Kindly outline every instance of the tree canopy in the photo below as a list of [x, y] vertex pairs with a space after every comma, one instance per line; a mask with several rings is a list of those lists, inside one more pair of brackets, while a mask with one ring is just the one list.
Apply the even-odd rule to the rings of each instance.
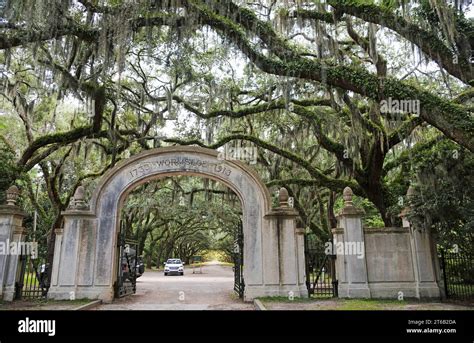
[[[0, 113], [0, 194], [15, 181], [22, 186], [25, 205], [37, 210], [47, 233], [60, 224], [61, 215], [75, 189], [82, 183], [92, 190], [98, 177], [121, 160], [142, 150], [175, 144], [196, 145], [219, 149], [231, 146], [255, 148], [257, 152], [254, 166], [272, 190], [284, 185], [293, 197], [295, 206], [307, 228], [325, 240], [335, 223], [335, 211], [340, 205], [340, 193], [349, 185], [367, 211], [366, 225], [389, 226], [399, 223], [398, 213], [406, 204], [405, 193], [412, 183], [421, 197], [434, 199], [436, 194], [449, 192], [454, 183], [434, 184], [424, 175], [443, 166], [454, 166], [467, 194], [472, 194], [472, 183], [467, 182], [474, 151], [473, 87], [474, 83], [474, 22], [470, 16], [471, 0], [262, 0], [253, 1], [181, 0], [2, 0], [0, 4], [0, 45], [2, 109]], [[455, 191], [446, 203], [418, 202], [417, 209], [434, 220], [430, 225], [441, 230], [451, 230], [472, 221], [469, 198]], [[446, 210], [457, 203], [462, 214], [445, 225], [440, 225], [434, 214], [441, 205]]]

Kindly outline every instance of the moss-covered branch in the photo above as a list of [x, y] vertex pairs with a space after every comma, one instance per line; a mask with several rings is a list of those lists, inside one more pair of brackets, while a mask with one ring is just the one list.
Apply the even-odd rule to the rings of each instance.
[[335, 155], [335, 157], [349, 169], [355, 171], [357, 177], [361, 176], [363, 173], [355, 164], [353, 159], [347, 155], [347, 147], [333, 140], [326, 135], [320, 123], [321, 122], [321, 118], [316, 112], [302, 106], [296, 105], [293, 108], [293, 112], [309, 120], [313, 124], [316, 131], [316, 137], [321, 146], [326, 150], [331, 153]]
[[[269, 23], [260, 20], [252, 11], [229, 2], [223, 5], [223, 1], [210, 1], [186, 0], [181, 3], [198, 19], [198, 24], [211, 26], [224, 37], [232, 42], [258, 67], [265, 72], [273, 74], [324, 82], [331, 86], [355, 92], [376, 101], [392, 98], [398, 100], [418, 100], [421, 104], [420, 118], [437, 128], [450, 138], [474, 152], [474, 121], [470, 113], [466, 108], [404, 82], [391, 78], [381, 79], [363, 68], [341, 65], [330, 65], [321, 60], [302, 57], [299, 51], [276, 33]], [[453, 64], [453, 57], [449, 49], [432, 34], [404, 21], [392, 13], [367, 2], [358, 2], [350, 0], [331, 0], [328, 2], [340, 12], [360, 17], [361, 19], [379, 24], [392, 29], [409, 38], [434, 60], [440, 63], [449, 71], [465, 80], [469, 80], [472, 69], [470, 65], [464, 65], [464, 60], [460, 59], [458, 64]], [[101, 32], [68, 21], [66, 25], [42, 32], [32, 32], [21, 29], [17, 30], [8, 30], [0, 35], [0, 49], [21, 45], [31, 42], [56, 38], [66, 35], [74, 35], [85, 41], [96, 42]], [[141, 27], [165, 25], [180, 26], [184, 18], [166, 13], [158, 13], [149, 18], [142, 17], [131, 19], [131, 26], [135, 31]], [[272, 54], [267, 54], [258, 50], [253, 40], [256, 36]]]
[[310, 218], [305, 208], [301, 203], [297, 195], [293, 190], [293, 189], [289, 184], [282, 185], [288, 190], [289, 196], [293, 197], [294, 207], [299, 214], [301, 219], [305, 225], [309, 226], [310, 230], [319, 236], [323, 235], [323, 237], [328, 235], [329, 232], [322, 227], [318, 225], [313, 221]]
[[[110, 133], [107, 129], [95, 132], [92, 125], [76, 128], [69, 131], [50, 134], [42, 136], [34, 140], [25, 150], [22, 154], [17, 164], [23, 170], [29, 170], [37, 163], [49, 155], [47, 155], [40, 153], [40, 157], [38, 160], [35, 154], [41, 149], [45, 147], [52, 146], [51, 148], [47, 150], [47, 153], [51, 153], [63, 146], [73, 143], [83, 138], [107, 138]], [[136, 134], [136, 130], [120, 130], [119, 133], [123, 135], [132, 135]], [[31, 161], [37, 161], [34, 163]]]
[[415, 145], [409, 150], [405, 150], [398, 155], [398, 156], [391, 160], [385, 163], [383, 169], [383, 175], [385, 175], [392, 170], [403, 165], [404, 164], [409, 162], [416, 158], [416, 156], [419, 156], [441, 142], [446, 139], [444, 136], [439, 136], [427, 141], [419, 143]]
[[455, 52], [448, 48], [440, 38], [436, 34], [425, 29], [414, 23], [410, 22], [404, 18], [393, 13], [389, 10], [375, 4], [364, 1], [342, 0], [328, 0], [328, 3], [340, 13], [348, 14], [359, 18], [367, 22], [377, 24], [390, 29], [396, 32], [401, 36], [416, 45], [430, 58], [437, 63], [449, 73], [467, 84], [474, 80], [474, 69], [468, 59], [471, 56], [455, 56]]
[[288, 17], [291, 18], [299, 18], [305, 20], [312, 20], [321, 21], [332, 24], [335, 24], [337, 21], [335, 17], [334, 13], [327, 12], [314, 10], [310, 10], [303, 8], [299, 8], [294, 11], [290, 13], [288, 13]]
[[317, 179], [293, 178], [283, 179], [273, 180], [266, 183], [267, 187], [279, 186], [292, 185], [296, 185], [300, 187], [326, 187], [336, 192], [341, 191], [346, 187], [350, 187], [353, 189], [358, 189], [356, 195], [363, 196], [364, 198], [365, 194], [361, 192], [359, 186], [354, 181], [338, 179], [331, 179], [334, 181], [329, 184], [321, 182], [321, 180]]
[[[244, 54], [262, 70], [268, 73], [325, 82], [332, 86], [338, 87], [364, 95], [376, 101], [380, 101], [385, 99], [410, 100], [420, 101], [420, 117], [424, 120], [437, 128], [450, 138], [474, 152], [474, 121], [470, 113], [461, 106], [404, 82], [391, 78], [380, 79], [375, 75], [364, 69], [352, 66], [332, 65], [327, 65], [323, 61], [296, 56], [288, 60], [276, 59], [264, 55], [256, 50], [247, 38], [246, 31], [251, 31], [253, 26], [244, 27], [227, 17], [214, 13], [211, 9], [200, 2], [190, 0], [193, 10], [199, 13], [203, 23], [215, 28], [221, 34], [235, 43]], [[285, 50], [290, 47], [285, 45], [280, 47], [269, 46], [270, 49]], [[276, 39], [271, 42], [277, 44]]]
[[[239, 134], [235, 134], [224, 137], [220, 139], [215, 143], [208, 145], [205, 144], [199, 140], [164, 139], [164, 142], [172, 143], [182, 145], [196, 145], [212, 149], [216, 149], [233, 140], [243, 140], [251, 142], [258, 146], [281, 156], [303, 167], [312, 177], [320, 182], [320, 185], [339, 191], [348, 185], [347, 181], [331, 178], [316, 168], [304, 158], [296, 154], [276, 146], [251, 135]], [[352, 190], [358, 194], [363, 194], [361, 188], [354, 183], [350, 184], [355, 188]]]
[[[0, 34], [0, 50], [23, 46], [32, 43], [46, 41], [60, 38], [64, 36], [74, 36], [85, 42], [92, 43], [97, 43], [101, 35], [101, 30], [82, 25], [70, 20], [65, 24], [61, 24], [53, 29], [34, 30], [19, 28], [8, 30]], [[145, 27], [164, 26], [168, 26], [179, 27], [184, 25], [186, 19], [182, 16], [178, 16], [166, 13], [157, 13], [149, 17], [140, 17], [130, 20], [129, 25], [133, 31], [137, 31], [141, 28]]]
[[388, 147], [389, 149], [408, 137], [414, 129], [422, 124], [422, 119], [418, 117], [414, 117], [405, 121], [404, 121], [398, 129], [392, 132], [388, 135]]

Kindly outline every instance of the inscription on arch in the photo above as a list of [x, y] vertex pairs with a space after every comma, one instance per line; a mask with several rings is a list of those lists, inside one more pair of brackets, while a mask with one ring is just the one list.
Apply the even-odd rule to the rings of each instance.
[[230, 177], [232, 173], [232, 169], [228, 166], [222, 163], [215, 163], [197, 158], [177, 157], [175, 158], [164, 158], [156, 161], [138, 162], [136, 165], [132, 166], [128, 173], [128, 179], [133, 180], [162, 170], [191, 171], [202, 172], [215, 174], [226, 178]]

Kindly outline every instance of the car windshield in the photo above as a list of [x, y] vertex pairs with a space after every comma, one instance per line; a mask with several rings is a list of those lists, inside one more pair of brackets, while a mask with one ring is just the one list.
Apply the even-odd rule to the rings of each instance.
[[181, 264], [181, 260], [177, 259], [169, 259], [168, 261], [167, 259], [167, 264]]

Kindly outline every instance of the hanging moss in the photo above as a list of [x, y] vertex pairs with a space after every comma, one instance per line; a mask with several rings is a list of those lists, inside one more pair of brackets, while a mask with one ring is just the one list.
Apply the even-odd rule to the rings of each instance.
[[4, 204], [5, 198], [5, 192], [8, 188], [14, 184], [16, 179], [20, 177], [20, 171], [15, 162], [16, 158], [14, 150], [8, 143], [4, 137], [0, 135], [0, 193], [0, 204]]

